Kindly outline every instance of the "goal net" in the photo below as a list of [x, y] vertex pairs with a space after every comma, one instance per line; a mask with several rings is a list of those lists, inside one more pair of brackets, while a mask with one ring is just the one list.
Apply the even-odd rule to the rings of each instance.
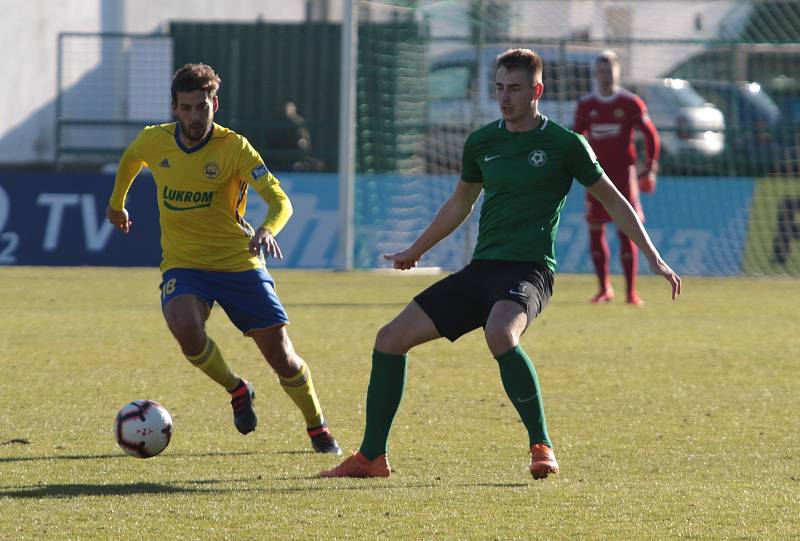
[[[577, 98], [592, 91], [592, 62], [600, 51], [611, 48], [621, 57], [622, 85], [643, 97], [663, 142], [657, 193], [643, 196], [648, 229], [663, 255], [680, 273], [701, 275], [800, 274], [800, 141], [795, 137], [800, 111], [800, 9], [787, 2], [752, 3], [676, 0], [665, 2], [537, 0], [397, 1], [362, 1], [357, 82], [356, 267], [384, 266], [380, 254], [403, 249], [421, 233], [452, 192], [458, 179], [463, 141], [471, 131], [500, 116], [494, 97], [494, 58], [507, 47], [531, 47], [543, 56], [545, 91], [539, 109], [552, 120], [571, 128]], [[556, 252], [561, 272], [592, 272], [584, 213], [584, 189], [575, 183], [562, 213]], [[470, 219], [423, 258], [423, 265], [455, 269], [470, 259], [477, 232], [478, 204]], [[621, 272], [614, 233], [610, 235], [614, 272]]]

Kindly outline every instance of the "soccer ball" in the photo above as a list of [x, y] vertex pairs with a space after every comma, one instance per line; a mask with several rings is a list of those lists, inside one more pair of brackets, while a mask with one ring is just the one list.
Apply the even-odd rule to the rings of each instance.
[[150, 400], [136, 400], [122, 407], [116, 417], [114, 424], [114, 430], [117, 443], [124, 452], [132, 456], [140, 458], [147, 458], [155, 456], [162, 452], [169, 444], [172, 433], [172, 420], [168, 411], [158, 403]]

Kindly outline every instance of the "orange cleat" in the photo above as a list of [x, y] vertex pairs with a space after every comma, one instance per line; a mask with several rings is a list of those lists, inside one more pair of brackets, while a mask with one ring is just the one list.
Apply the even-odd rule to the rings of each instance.
[[601, 291], [592, 297], [589, 302], [593, 304], [606, 303], [610, 302], [615, 296], [613, 289], [610, 288], [605, 290]]
[[560, 470], [552, 449], [544, 444], [535, 444], [531, 446], [531, 460], [529, 470], [534, 479], [544, 479], [550, 474], [558, 474]]
[[376, 477], [389, 477], [391, 473], [387, 458], [385, 454], [379, 456], [373, 460], [369, 460], [359, 451], [346, 459], [340, 464], [332, 469], [320, 472], [319, 476], [324, 478], [341, 477], [369, 478]]
[[643, 306], [645, 303], [638, 295], [635, 291], [633, 292], [628, 294], [626, 302], [629, 304], [637, 306]]

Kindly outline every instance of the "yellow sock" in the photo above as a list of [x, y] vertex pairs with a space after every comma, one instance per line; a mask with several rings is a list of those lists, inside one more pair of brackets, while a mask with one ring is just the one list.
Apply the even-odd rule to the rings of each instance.
[[232, 372], [214, 341], [208, 338], [206, 346], [201, 353], [195, 356], [186, 355], [186, 357], [193, 365], [201, 370], [213, 380], [224, 387], [228, 391], [233, 389], [239, 382], [239, 376]]
[[300, 409], [306, 421], [308, 429], [320, 426], [324, 423], [322, 412], [314, 387], [310, 371], [306, 364], [303, 362], [300, 371], [295, 375], [289, 378], [278, 377], [283, 389]]

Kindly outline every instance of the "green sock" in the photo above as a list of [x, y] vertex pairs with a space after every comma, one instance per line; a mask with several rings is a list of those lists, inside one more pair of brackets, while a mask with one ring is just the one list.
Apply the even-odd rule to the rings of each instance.
[[402, 398], [406, 379], [407, 355], [385, 354], [374, 349], [372, 359], [372, 366], [366, 404], [366, 426], [363, 441], [359, 450], [368, 460], [373, 460], [379, 456], [386, 453], [388, 437], [392, 422]]
[[518, 412], [529, 434], [530, 444], [543, 443], [552, 448], [548, 434], [540, 388], [536, 372], [530, 359], [521, 346], [517, 346], [496, 357], [500, 369], [501, 377], [506, 393]]

